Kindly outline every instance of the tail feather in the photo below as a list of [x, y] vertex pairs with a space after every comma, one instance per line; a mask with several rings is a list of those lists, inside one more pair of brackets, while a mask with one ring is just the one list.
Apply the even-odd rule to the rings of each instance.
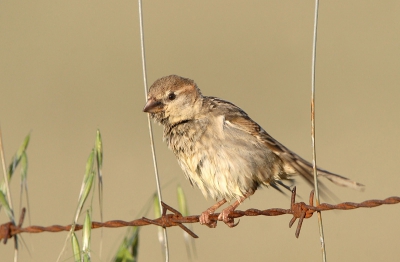
[[[284, 179], [292, 174], [296, 173], [302, 176], [310, 185], [314, 185], [313, 166], [310, 162], [305, 160], [295, 153], [287, 148], [276, 140], [266, 132], [262, 130], [260, 139], [263, 141], [264, 145], [282, 160], [283, 173], [281, 178]], [[325, 170], [317, 168], [317, 173], [321, 176], [326, 178], [332, 182], [338, 185], [355, 189], [360, 191], [364, 190], [365, 186], [357, 182], [351, 180], [347, 178]]]
[[[302, 176], [310, 185], [314, 185], [313, 168], [312, 164], [291, 151], [285, 148], [286, 153], [280, 154], [281, 161], [283, 161], [285, 170], [289, 173], [296, 173]], [[324, 177], [332, 182], [337, 185], [346, 187], [361, 191], [365, 189], [364, 185], [352, 180], [334, 173], [318, 168], [317, 169], [318, 176]]]
[[320, 169], [318, 169], [318, 175], [326, 178], [332, 182], [337, 185], [346, 187], [361, 191], [363, 191], [365, 190], [365, 186], [362, 184], [342, 176]]

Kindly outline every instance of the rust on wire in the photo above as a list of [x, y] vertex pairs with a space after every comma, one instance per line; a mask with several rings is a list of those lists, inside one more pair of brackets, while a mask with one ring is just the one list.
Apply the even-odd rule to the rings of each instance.
[[[386, 204], [396, 204], [400, 202], [400, 197], [390, 197], [383, 200], [369, 200], [359, 203], [346, 202], [335, 205], [324, 203], [317, 206], [313, 206], [314, 198], [314, 191], [310, 192], [309, 204], [302, 202], [296, 203], [296, 187], [294, 187], [292, 192], [290, 209], [275, 208], [264, 210], [252, 209], [248, 209], [244, 211], [236, 210], [228, 216], [234, 219], [244, 216], [276, 216], [288, 214], [293, 216], [289, 223], [290, 228], [298, 218], [299, 219], [295, 235], [298, 239], [304, 219], [309, 218], [317, 211], [340, 210], [350, 210], [358, 208], [371, 208]], [[199, 237], [182, 223], [195, 223], [199, 222], [199, 215], [189, 216], [183, 217], [181, 213], [166, 204], [162, 202], [163, 212], [161, 217], [153, 220], [143, 217], [143, 218], [131, 221], [113, 220], [102, 223], [100, 222], [92, 222], [92, 228], [94, 229], [102, 227], [113, 228], [131, 226], [136, 226], [157, 225], [165, 228], [167, 227], [178, 226], [194, 238]], [[31, 233], [52, 232], [69, 231], [73, 225], [62, 226], [58, 225], [53, 225], [48, 227], [30, 226], [22, 229], [22, 225], [25, 215], [25, 208], [22, 209], [19, 225], [15, 225], [11, 222], [0, 225], [0, 241], [2, 240], [5, 245], [7, 240], [20, 233]], [[211, 221], [217, 222], [219, 213], [215, 213], [209, 216]], [[74, 231], [81, 230], [83, 226], [77, 224]], [[167, 210], [173, 213], [167, 215]]]

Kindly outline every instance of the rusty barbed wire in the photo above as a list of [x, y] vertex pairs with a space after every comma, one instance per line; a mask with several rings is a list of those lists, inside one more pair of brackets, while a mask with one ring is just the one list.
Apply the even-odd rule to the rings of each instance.
[[[373, 208], [381, 205], [396, 204], [400, 202], [400, 197], [395, 196], [387, 198], [383, 200], [369, 200], [359, 203], [345, 202], [335, 205], [324, 203], [317, 206], [313, 206], [314, 198], [314, 190], [311, 191], [308, 205], [303, 202], [295, 203], [296, 195], [296, 187], [294, 187], [292, 192], [290, 209], [275, 208], [262, 210], [252, 208], [244, 211], [237, 210], [228, 215], [233, 219], [248, 216], [276, 216], [290, 214], [293, 216], [289, 223], [290, 229], [297, 219], [299, 219], [295, 234], [298, 239], [304, 219], [312, 217], [313, 213], [318, 211], [339, 210], [350, 210], [358, 208]], [[92, 222], [92, 229], [104, 227], [109, 228], [114, 228], [130, 226], [138, 226], [155, 225], [163, 227], [167, 227], [178, 226], [194, 238], [199, 238], [196, 234], [187, 228], [184, 223], [198, 223], [200, 215], [196, 215], [183, 217], [181, 213], [168, 205], [162, 202], [163, 212], [161, 217], [152, 220], [145, 217], [131, 221], [113, 220], [105, 222]], [[20, 233], [31, 233], [52, 232], [69, 231], [73, 225], [62, 226], [60, 225], [54, 225], [46, 227], [38, 226], [30, 226], [22, 228], [25, 212], [25, 208], [23, 208], [18, 226], [10, 222], [0, 225], [0, 241], [2, 240], [5, 245], [7, 240]], [[210, 214], [210, 222], [217, 222], [219, 213]], [[83, 226], [78, 224], [75, 227], [75, 231], [81, 230]], [[167, 215], [167, 210], [173, 213]]]

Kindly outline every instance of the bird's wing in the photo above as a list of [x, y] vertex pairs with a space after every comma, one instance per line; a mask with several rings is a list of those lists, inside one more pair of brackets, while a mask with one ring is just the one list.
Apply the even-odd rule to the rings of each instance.
[[[305, 160], [295, 153], [284, 146], [271, 136], [246, 114], [242, 109], [231, 103], [220, 99], [214, 98], [214, 101], [219, 104], [224, 104], [224, 108], [225, 121], [227, 121], [234, 127], [255, 137], [270, 150], [278, 156], [283, 161], [284, 165], [283, 167], [288, 174], [293, 173], [297, 173], [304, 177], [309, 184], [313, 185], [312, 164]], [[325, 177], [334, 183], [338, 185], [353, 188], [359, 190], [363, 190], [364, 185], [351, 180], [347, 178], [325, 170], [318, 168], [318, 174]]]

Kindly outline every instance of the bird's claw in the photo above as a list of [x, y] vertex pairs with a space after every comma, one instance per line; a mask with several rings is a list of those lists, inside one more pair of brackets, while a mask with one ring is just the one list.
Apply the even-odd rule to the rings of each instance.
[[211, 221], [209, 216], [215, 212], [212, 210], [207, 209], [206, 211], [202, 212], [199, 218], [199, 221], [201, 225], [205, 225], [211, 228], [215, 228], [217, 225], [217, 221]]
[[234, 218], [229, 217], [229, 215], [233, 210], [233, 209], [229, 207], [225, 209], [219, 214], [218, 219], [219, 221], [223, 221], [226, 225], [232, 228], [237, 226], [239, 224], [240, 220], [239, 219], [237, 223], [234, 222]]

